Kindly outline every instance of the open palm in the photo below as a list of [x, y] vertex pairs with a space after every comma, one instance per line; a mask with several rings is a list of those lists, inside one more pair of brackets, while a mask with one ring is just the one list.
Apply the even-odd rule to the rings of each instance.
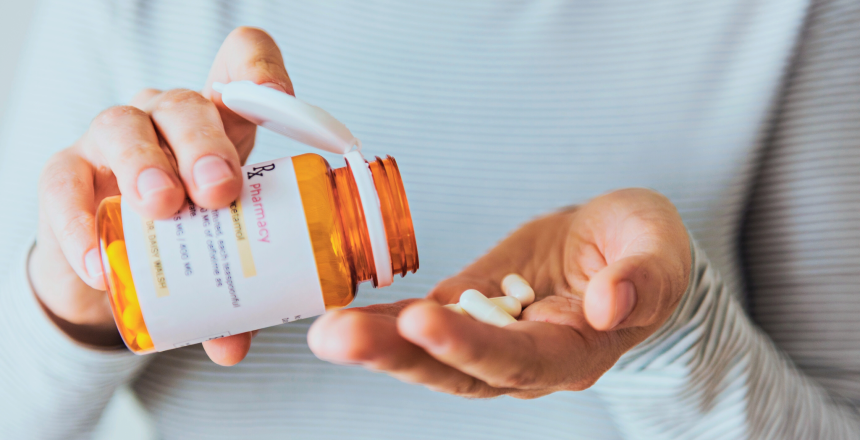
[[[584, 205], [548, 215], [524, 225], [460, 273], [439, 283], [428, 295], [428, 300], [413, 300], [333, 312], [317, 320], [307, 337], [311, 348], [322, 359], [345, 364], [356, 364], [387, 373], [406, 382], [419, 383], [439, 391], [471, 397], [491, 397], [503, 394], [529, 399], [562, 390], [581, 390], [589, 387], [627, 351], [656, 331], [672, 314], [688, 284], [691, 258], [688, 235], [674, 206], [658, 193], [638, 188], [608, 193]], [[509, 273], [519, 273], [535, 287], [536, 302], [524, 309], [519, 321], [500, 329], [444, 309], [440, 304], [456, 302], [461, 292], [472, 287], [489, 296], [501, 296], [500, 280]]]

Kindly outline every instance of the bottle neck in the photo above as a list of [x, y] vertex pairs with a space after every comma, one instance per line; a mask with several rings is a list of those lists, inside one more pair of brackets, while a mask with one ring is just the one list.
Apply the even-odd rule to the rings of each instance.
[[[394, 158], [387, 156], [384, 160], [378, 157], [368, 163], [380, 205], [391, 262], [392, 273], [404, 276], [408, 272], [416, 272], [419, 264], [413, 224], [400, 173]], [[351, 264], [352, 274], [356, 282], [372, 281], [374, 286], [378, 284], [369, 234], [356, 184], [349, 166], [332, 170], [336, 192], [336, 197], [346, 244], [347, 257]]]

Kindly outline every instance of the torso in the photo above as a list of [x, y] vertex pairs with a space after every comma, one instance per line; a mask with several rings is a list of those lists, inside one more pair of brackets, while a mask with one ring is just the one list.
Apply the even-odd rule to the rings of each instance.
[[[307, 3], [249, 1], [196, 4], [163, 1], [147, 3], [150, 13], [138, 15], [134, 5], [119, 6], [109, 48], [119, 101], [126, 101], [140, 88], [201, 88], [219, 43], [234, 26], [251, 24], [268, 30], [280, 44], [298, 96], [331, 112], [362, 140], [366, 155], [394, 155], [400, 166], [415, 222], [422, 269], [384, 290], [360, 289], [358, 305], [423, 296], [434, 284], [476, 258], [523, 221], [553, 209], [581, 202], [616, 187], [645, 186], [664, 192], [677, 205], [689, 227], [731, 286], [741, 291], [736, 240], [771, 104], [780, 90], [784, 71], [798, 38], [805, 2], [710, 2], [643, 2], [443, 3], [433, 7], [382, 1]], [[305, 346], [307, 321], [263, 330], [246, 360], [228, 370], [209, 363], [199, 346], [158, 354], [134, 386], [166, 438], [183, 438], [202, 429], [223, 437], [241, 427], [243, 435], [331, 438], [502, 438], [617, 437], [609, 412], [592, 392], [562, 393], [527, 402], [506, 398], [478, 402], [442, 395], [377, 374], [317, 361]], [[308, 148], [261, 129], [252, 161], [309, 152]], [[343, 159], [327, 156], [334, 165]]]

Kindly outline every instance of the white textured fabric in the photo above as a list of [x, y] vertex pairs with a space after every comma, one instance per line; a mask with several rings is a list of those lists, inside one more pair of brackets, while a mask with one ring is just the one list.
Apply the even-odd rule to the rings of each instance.
[[[860, 329], [850, 312], [860, 310], [856, 288], [860, 255], [841, 238], [856, 239], [860, 186], [849, 164], [859, 162], [858, 5], [848, 1], [824, 2], [812, 8], [803, 0], [458, 2], [330, 1], [48, 1], [41, 6], [0, 139], [0, 341], [0, 438], [87, 438], [116, 385], [129, 381], [154, 418], [162, 438], [471, 438], [858, 438], [857, 414]], [[631, 352], [591, 390], [524, 401], [506, 398], [478, 402], [439, 394], [374, 373], [320, 362], [306, 349], [306, 321], [262, 330], [245, 362], [228, 369], [210, 363], [199, 345], [140, 358], [125, 352], [96, 352], [70, 343], [46, 320], [29, 290], [23, 263], [37, 217], [36, 180], [45, 159], [83, 134], [92, 116], [109, 106], [126, 102], [142, 87], [199, 89], [223, 37], [239, 24], [263, 27], [279, 41], [298, 96], [331, 112], [363, 140], [365, 154], [396, 156], [413, 211], [422, 269], [380, 291], [362, 287], [358, 305], [423, 296], [432, 285], [467, 264], [526, 219], [622, 186], [650, 186], [671, 197], [700, 246], [694, 252], [695, 276], [680, 308], [663, 330]], [[262, 130], [252, 161], [307, 152], [307, 148]], [[747, 297], [755, 318], [814, 380], [799, 372], [743, 311]], [[826, 267], [840, 268], [842, 276], [827, 277]], [[837, 313], [843, 325], [832, 325], [829, 313]], [[816, 217], [840, 221], [820, 225]]]

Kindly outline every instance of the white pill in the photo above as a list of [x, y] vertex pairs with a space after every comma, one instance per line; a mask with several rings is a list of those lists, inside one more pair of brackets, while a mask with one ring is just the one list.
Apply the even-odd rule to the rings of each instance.
[[525, 307], [529, 305], [534, 301], [535, 297], [534, 291], [527, 281], [518, 274], [509, 274], [503, 278], [501, 285], [502, 291], [508, 296], [516, 298], [520, 302], [522, 307]]
[[500, 297], [493, 297], [488, 299], [494, 303], [501, 308], [507, 313], [513, 317], [518, 317], [521, 313], [522, 307], [519, 301], [515, 298], [507, 296]]
[[478, 291], [473, 289], [469, 289], [462, 293], [459, 304], [468, 314], [477, 320], [482, 322], [501, 327], [517, 321], [501, 308]]
[[466, 315], [468, 315], [466, 311], [458, 304], [448, 304], [443, 306], [459, 314]]

